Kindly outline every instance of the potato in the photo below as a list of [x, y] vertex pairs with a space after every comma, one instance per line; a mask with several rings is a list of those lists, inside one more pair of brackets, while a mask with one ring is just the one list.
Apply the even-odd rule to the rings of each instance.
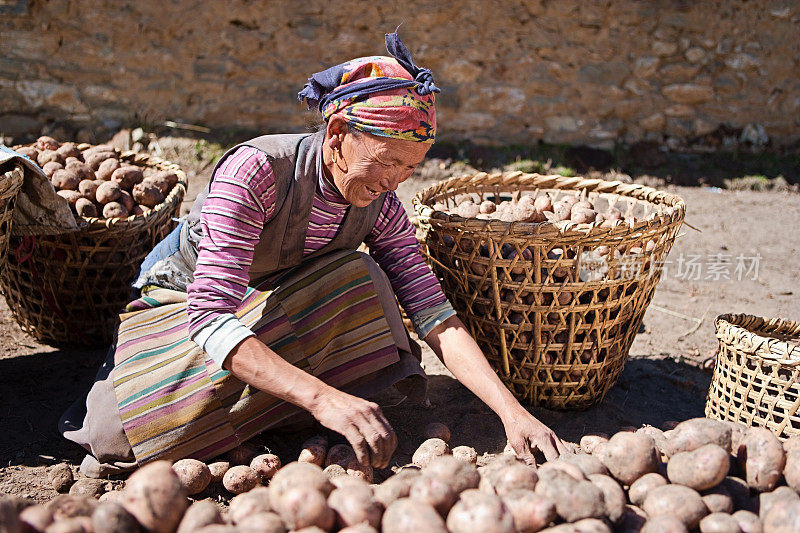
[[729, 453], [731, 449], [731, 427], [722, 422], [704, 418], [696, 418], [679, 423], [672, 431], [667, 442], [667, 452], [671, 456], [681, 452], [692, 451], [707, 444], [716, 444]]
[[480, 209], [478, 205], [474, 204], [471, 200], [467, 200], [460, 203], [456, 210], [456, 214], [464, 218], [475, 218], [480, 213]]
[[270, 500], [273, 507], [279, 504], [284, 493], [291, 488], [296, 487], [309, 487], [320, 491], [326, 498], [333, 489], [333, 486], [327, 477], [318, 466], [307, 463], [292, 462], [280, 469], [273, 477], [269, 485], [270, 493]]
[[736, 520], [729, 514], [725, 513], [716, 512], [708, 515], [701, 520], [699, 526], [701, 533], [741, 533], [741, 530]]
[[443, 440], [445, 443], [449, 444], [451, 436], [451, 433], [449, 429], [445, 424], [438, 422], [432, 422], [427, 425], [424, 430], [424, 436], [426, 440], [436, 438]]
[[66, 159], [60, 154], [53, 150], [43, 150], [38, 153], [36, 161], [40, 167], [44, 167], [47, 163], [54, 162], [64, 165]]
[[467, 446], [458, 446], [452, 449], [452, 456], [458, 460], [465, 462], [470, 463], [474, 465], [477, 464], [477, 453], [474, 448]]
[[337, 526], [346, 527], [365, 522], [376, 528], [380, 526], [383, 509], [382, 505], [373, 499], [370, 486], [350, 485], [335, 489], [328, 498], [327, 503], [335, 513]]
[[596, 446], [602, 442], [608, 442], [608, 436], [605, 434], [598, 434], [594, 435], [584, 435], [580, 440], [580, 446], [582, 450], [589, 454], [593, 454]]
[[781, 477], [786, 462], [785, 453], [780, 442], [771, 430], [764, 428], [754, 427], [749, 429], [738, 450], [738, 459], [741, 467], [745, 473], [747, 482], [750, 487], [761, 492], [773, 490]]
[[231, 500], [228, 512], [228, 520], [234, 524], [238, 524], [247, 517], [254, 514], [269, 512], [273, 510], [270, 500], [270, 490], [266, 487], [256, 487], [248, 492], [237, 495]]
[[121, 167], [119, 160], [115, 158], [106, 159], [100, 163], [95, 173], [96, 177], [101, 180], [107, 181], [111, 180], [113, 173]]
[[641, 529], [641, 533], [688, 533], [688, 530], [682, 521], [672, 516], [666, 515], [661, 515], [648, 520]]
[[639, 433], [620, 432], [614, 435], [602, 449], [600, 454], [596, 454], [601, 461], [606, 466], [613, 477], [625, 485], [629, 485], [646, 473], [656, 472], [660, 463], [659, 454], [655, 446], [655, 442], [650, 436]]
[[[174, 171], [168, 170], [160, 171], [153, 175], [144, 178], [145, 181], [154, 185], [161, 191], [164, 196], [167, 196], [170, 191], [179, 181], [178, 176]], [[326, 447], [327, 445], [327, 438], [326, 440]]]
[[357, 458], [353, 448], [346, 444], [338, 444], [331, 447], [328, 451], [325, 462], [326, 467], [336, 463], [344, 468], [353, 460]]
[[323, 436], [316, 436], [307, 440], [302, 444], [302, 448], [297, 462], [307, 462], [321, 467], [325, 465], [325, 460], [328, 444], [328, 440]]
[[59, 148], [59, 144], [53, 137], [47, 136], [40, 136], [33, 145], [40, 150], [56, 150]]
[[576, 533], [612, 533], [612, 531], [606, 523], [599, 519], [582, 519], [571, 525]]
[[754, 512], [758, 512], [759, 502], [759, 495], [752, 495], [749, 487], [746, 482], [738, 477], [729, 476], [720, 484], [720, 488], [724, 489], [731, 497], [735, 509], [742, 509]]
[[763, 533], [763, 528], [760, 520], [757, 514], [744, 510], [740, 510], [733, 513], [732, 515], [739, 525], [742, 533]]
[[505, 494], [501, 499], [512, 516], [516, 531], [520, 533], [532, 533], [541, 530], [557, 518], [555, 505], [551, 500], [532, 491], [523, 489], [518, 489]]
[[514, 464], [490, 471], [486, 475], [481, 477], [479, 488], [484, 491], [502, 496], [516, 489], [534, 490], [539, 478], [535, 469], [521, 463]]
[[571, 212], [570, 221], [574, 223], [581, 224], [586, 224], [594, 222], [596, 218], [597, 214], [594, 210], [584, 209], [573, 209]]
[[17, 508], [12, 499], [8, 497], [0, 496], [0, 530], [4, 533], [20, 533], [23, 531], [23, 527], [18, 515]]
[[533, 205], [537, 210], [542, 212], [547, 211], [551, 211], [552, 213], [553, 207], [552, 200], [548, 194], [544, 194], [544, 195], [536, 197], [533, 203]]
[[98, 213], [96, 205], [90, 200], [86, 198], [81, 197], [76, 199], [75, 206], [75, 210], [78, 215], [85, 217], [97, 217]]
[[[325, 531], [331, 530], [335, 521], [335, 513], [327, 504], [325, 496], [319, 491], [311, 486], [298, 484], [283, 493], [277, 506], [277, 511], [289, 529], [300, 529], [305, 527], [316, 526]], [[297, 463], [301, 465], [310, 463]]]
[[601, 461], [595, 457], [582, 453], [578, 453], [574, 454], [564, 454], [555, 461], [560, 462], [565, 462], [570, 463], [578, 467], [587, 478], [589, 475], [596, 474], [606, 475], [610, 473]]
[[561, 459], [548, 462], [538, 468], [538, 473], [540, 478], [545, 477], [551, 472], [556, 470], [567, 474], [575, 480], [578, 481], [582, 481], [587, 480], [587, 478], [583, 471], [577, 465]]
[[269, 512], [267, 513], [259, 513], [253, 514], [243, 519], [237, 526], [237, 531], [244, 533], [285, 533], [286, 529], [280, 517], [275, 513]]
[[344, 476], [347, 477], [347, 471], [341, 466], [337, 464], [332, 464], [323, 470], [323, 473], [332, 481], [337, 478]]
[[48, 178], [52, 178], [53, 173], [58, 170], [64, 169], [64, 166], [60, 163], [53, 161], [51, 161], [42, 166], [42, 169], [44, 173]]
[[701, 497], [697, 491], [681, 485], [667, 485], [661, 487], [657, 487], [650, 491], [645, 499], [642, 507], [651, 519], [660, 516], [665, 515], [674, 517], [681, 521], [688, 529], [696, 528], [702, 518], [708, 514], [708, 510], [703, 502]]
[[339, 533], [378, 533], [377, 529], [367, 524], [363, 523], [352, 526], [347, 527], [340, 530]]
[[77, 149], [76, 144], [71, 142], [65, 142], [55, 150], [65, 158], [69, 157], [73, 157], [77, 158], [81, 156], [81, 151]]
[[788, 487], [782, 486], [771, 492], [765, 492], [758, 494], [759, 501], [758, 510], [760, 518], [763, 520], [772, 507], [779, 502], [784, 500], [791, 501], [800, 501], [800, 497], [792, 490]]
[[122, 190], [119, 197], [118, 201], [125, 209], [129, 213], [134, 209], [135, 203], [131, 195], [126, 190]]
[[75, 208], [76, 203], [79, 199], [83, 199], [83, 197], [78, 191], [70, 190], [57, 190], [56, 194], [66, 200], [70, 207]]
[[74, 477], [71, 469], [68, 464], [60, 463], [55, 465], [48, 470], [47, 477], [48, 483], [52, 488], [58, 492], [63, 493], [68, 491], [70, 486], [74, 483]]
[[540, 479], [535, 488], [536, 493], [549, 499], [555, 503], [558, 515], [567, 521], [572, 522], [585, 518], [601, 518], [605, 513], [604, 493], [601, 489], [589, 481], [585, 480], [577, 480], [562, 470], [552, 469], [543, 471], [539, 470]]
[[[193, 495], [202, 492], [211, 482], [211, 474], [210, 470], [206, 464], [196, 459], [186, 458], [188, 459], [182, 459], [174, 463], [172, 467], [178, 476], [188, 495]], [[106, 209], [111, 204], [107, 204]]]
[[497, 205], [493, 202], [488, 200], [486, 200], [480, 203], [479, 209], [480, 213], [485, 214], [491, 214], [497, 211]]
[[688, 452], [681, 452], [672, 456], [667, 465], [667, 476], [671, 483], [684, 485], [699, 491], [709, 489], [719, 484], [727, 476], [730, 465], [730, 454], [715, 444], [708, 444]]
[[[215, 461], [208, 464], [209, 470], [211, 474], [211, 478], [213, 483], [221, 483], [223, 479], [225, 473], [230, 469], [231, 465], [230, 461]], [[258, 469], [254, 468], [251, 463], [251, 467], [258, 472]]]
[[773, 505], [762, 519], [763, 529], [764, 533], [787, 533], [800, 531], [800, 500], [794, 500], [784, 499], [777, 502]]
[[185, 490], [177, 475], [172, 469], [171, 464], [166, 461], [155, 461], [142, 467], [133, 473], [127, 480], [121, 503], [125, 509], [135, 517], [142, 526], [150, 531], [158, 533], [170, 533], [174, 531], [188, 505]]
[[211, 524], [201, 528], [197, 530], [196, 529], [197, 533], [239, 533], [239, 529], [233, 526], [228, 525], [224, 524]]
[[728, 513], [732, 513], [734, 509], [734, 503], [732, 497], [724, 485], [722, 484], [702, 492], [701, 495], [704, 503], [711, 513], [719, 512]]
[[433, 438], [425, 440], [414, 453], [412, 457], [412, 463], [424, 468], [426, 466], [436, 457], [447, 455], [451, 452], [448, 445], [444, 440], [437, 438]]
[[119, 169], [114, 170], [111, 176], [111, 181], [116, 182], [122, 189], [131, 190], [133, 186], [142, 182], [143, 178], [142, 171], [139, 167], [131, 165], [122, 165]]
[[630, 500], [634, 505], [641, 506], [650, 491], [657, 487], [667, 485], [668, 483], [664, 477], [657, 473], [649, 473], [644, 475], [631, 484], [628, 491]]
[[567, 205], [562, 202], [558, 202], [553, 205], [553, 212], [552, 220], [556, 222], [562, 221], [569, 220], [571, 214], [571, 210], [569, 205]]
[[38, 160], [39, 150], [32, 146], [23, 146], [15, 149], [16, 152], [27, 157], [35, 162]]
[[601, 474], [589, 474], [589, 479], [594, 485], [600, 488], [603, 493], [606, 512], [605, 513], [609, 520], [614, 523], [619, 523], [622, 519], [626, 510], [627, 500], [625, 493], [620, 485], [614, 479], [609, 476]]
[[437, 477], [431, 477], [423, 474], [413, 481], [409, 495], [412, 500], [419, 501], [431, 506], [445, 518], [458, 497], [458, 493], [454, 491], [451, 485], [444, 479]]
[[125, 218], [129, 216], [128, 212], [122, 204], [118, 202], [109, 202], [103, 206], [103, 218]]
[[80, 478], [69, 488], [69, 494], [78, 495], [85, 495], [93, 498], [97, 498], [105, 492], [105, 481], [101, 479], [85, 478]]
[[140, 530], [139, 525], [135, 518], [119, 504], [114, 502], [105, 502], [98, 505], [91, 517], [94, 533], [138, 533]]
[[94, 171], [85, 163], [75, 159], [70, 159], [65, 165], [65, 169], [71, 170], [75, 172], [80, 176], [81, 180], [87, 179], [92, 180], [96, 179]]
[[355, 459], [349, 462], [346, 467], [346, 471], [347, 475], [364, 481], [367, 483], [372, 484], [374, 475], [373, 468], [369, 465], [362, 465]]
[[96, 191], [99, 185], [96, 181], [92, 180], [83, 180], [79, 182], [77, 190], [83, 197], [88, 199], [92, 201], [96, 201]]
[[281, 459], [276, 455], [269, 453], [267, 454], [259, 454], [250, 461], [250, 468], [254, 470], [263, 482], [270, 480], [281, 467]]
[[209, 500], [202, 500], [194, 503], [189, 506], [182, 518], [177, 529], [177, 533], [192, 533], [207, 525], [218, 524], [223, 524], [224, 521], [217, 505]]
[[407, 533], [411, 532], [442, 533], [448, 533], [444, 520], [432, 506], [407, 498], [401, 498], [390, 505], [383, 514], [381, 524], [383, 533]]
[[84, 161], [95, 171], [98, 171], [101, 164], [108, 159], [118, 159], [117, 153], [113, 151], [94, 151], [90, 152], [87, 150], [83, 152]]
[[433, 459], [423, 471], [423, 474], [429, 477], [437, 478], [449, 484], [457, 495], [465, 490], [477, 488], [479, 485], [481, 477], [477, 469], [473, 464], [458, 460], [454, 457], [445, 455]]
[[386, 508], [387, 508], [396, 501], [402, 498], [408, 498], [414, 480], [421, 475], [419, 471], [407, 470], [403, 470], [387, 479], [375, 488], [374, 493], [375, 500], [379, 502]]
[[451, 533], [474, 533], [478, 531], [485, 533], [515, 533], [514, 518], [498, 496], [473, 489], [462, 492], [458, 501], [447, 515], [446, 526]]
[[[800, 492], [800, 451], [795, 447], [789, 447], [791, 451], [787, 451], [785, 455], [785, 464], [783, 472], [787, 485], [797, 492]], [[787, 440], [784, 444], [784, 449], [788, 449], [786, 447]]]
[[96, 198], [97, 202], [103, 205], [107, 204], [111, 202], [116, 202], [120, 197], [121, 193], [121, 189], [117, 183], [113, 182], [103, 182], [96, 190]]
[[45, 533], [89, 533], [93, 531], [93, 526], [91, 517], [75, 517], [55, 522], [46, 528]]
[[800, 435], [794, 435], [783, 442], [783, 446], [784, 450], [787, 455], [796, 450], [800, 450]]
[[248, 466], [242, 465], [238, 465], [230, 468], [223, 477], [223, 486], [230, 492], [234, 494], [241, 494], [251, 490], [259, 484], [261, 479], [255, 471]]
[[50, 180], [54, 187], [61, 190], [76, 190], [81, 180], [79, 175], [72, 170], [64, 169], [59, 169], [54, 172]]

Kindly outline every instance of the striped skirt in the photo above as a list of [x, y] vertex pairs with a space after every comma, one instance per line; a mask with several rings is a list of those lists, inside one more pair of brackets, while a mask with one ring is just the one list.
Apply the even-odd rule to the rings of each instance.
[[[189, 340], [185, 293], [152, 287], [127, 308], [135, 310], [122, 315], [117, 338], [91, 392], [62, 417], [62, 434], [91, 451], [81, 467], [85, 474], [95, 477], [128, 470], [148, 461], [189, 457], [209, 460], [302, 411], [298, 407], [247, 385], [214, 363], [197, 344]], [[265, 284], [249, 288], [236, 316], [264, 343], [290, 363], [341, 390], [367, 396], [409, 376], [425, 376], [419, 365], [418, 350], [405, 332], [388, 280], [371, 258], [357, 251], [336, 252], [294, 268]]]

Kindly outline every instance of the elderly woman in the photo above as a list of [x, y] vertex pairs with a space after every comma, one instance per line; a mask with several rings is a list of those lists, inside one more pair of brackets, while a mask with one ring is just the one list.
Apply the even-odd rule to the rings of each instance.
[[[218, 162], [206, 193], [197, 198], [193, 212], [147, 257], [136, 285], [142, 296], [127, 307], [109, 356], [86, 398], [78, 401], [61, 419], [62, 434], [90, 450], [81, 467], [86, 475], [97, 477], [130, 469], [151, 459], [211, 458], [268, 429], [278, 427], [305, 413], [346, 438], [363, 464], [386, 468], [397, 445], [396, 435], [377, 404], [365, 399], [392, 385], [413, 399], [424, 398], [424, 374], [419, 363], [420, 350], [403, 327], [395, 297], [411, 318], [417, 332], [456, 377], [501, 417], [508, 439], [518, 454], [531, 461], [533, 448], [552, 458], [565, 450], [559, 438], [518, 403], [499, 380], [443, 294], [440, 285], [420, 255], [413, 229], [394, 191], [423, 160], [436, 135], [435, 87], [430, 71], [417, 67], [396, 34], [386, 35], [390, 57], [361, 57], [313, 75], [299, 97], [320, 108], [326, 126], [316, 134], [262, 136], [233, 148]], [[369, 247], [369, 255], [354, 250], [363, 242]]]

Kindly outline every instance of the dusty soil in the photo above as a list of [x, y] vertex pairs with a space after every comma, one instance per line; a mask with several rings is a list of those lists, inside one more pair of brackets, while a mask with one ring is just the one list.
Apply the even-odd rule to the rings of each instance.
[[[551, 427], [565, 440], [574, 441], [591, 431], [615, 432], [624, 426], [659, 425], [666, 421], [702, 416], [710, 374], [702, 369], [703, 363], [715, 354], [714, 317], [723, 312], [743, 312], [764, 316], [800, 319], [798, 292], [800, 241], [795, 228], [800, 217], [800, 194], [789, 192], [761, 192], [666, 186], [684, 198], [688, 207], [687, 222], [697, 230], [685, 226], [671, 253], [668, 267], [644, 319], [645, 330], [638, 335], [619, 381], [598, 406], [579, 412], [560, 412], [531, 407], [532, 412]], [[19, 329], [4, 301], [0, 301], [0, 492], [43, 501], [57, 495], [46, 482], [47, 466], [63, 461], [77, 468], [84, 451], [61, 438], [56, 429], [58, 418], [68, 405], [89, 387], [105, 351], [60, 349], [38, 343]], [[421, 432], [428, 421], [444, 421], [452, 430], [452, 445], [469, 444], [481, 454], [499, 453], [506, 442], [499, 419], [450, 375], [428, 348], [423, 352], [432, 406], [426, 410], [393, 404], [396, 398], [387, 396], [380, 399], [401, 440], [395, 463], [404, 464], [422, 439]], [[184, 209], [203, 186], [212, 167], [191, 144], [162, 141], [165, 157], [179, 161], [190, 173], [190, 191]], [[313, 430], [263, 434], [257, 442], [279, 453], [286, 463], [296, 456], [298, 443]], [[409, 209], [412, 193], [433, 181], [430, 173], [421, 173], [401, 186], [399, 193]], [[750, 267], [757, 256], [757, 272], [736, 270], [740, 260]], [[215, 489], [201, 496], [225, 497]]]

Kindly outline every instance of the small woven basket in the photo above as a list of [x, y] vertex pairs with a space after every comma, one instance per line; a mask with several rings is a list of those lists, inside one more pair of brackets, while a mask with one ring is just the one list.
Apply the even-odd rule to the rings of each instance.
[[4, 172], [0, 170], [0, 270], [5, 269], [5, 263], [12, 222], [12, 217], [16, 196], [22, 185], [24, 174], [21, 166], [17, 165], [12, 168]]
[[[668, 254], [685, 215], [685, 205], [679, 197], [647, 187], [600, 180], [515, 173], [491, 174], [481, 173], [447, 180], [418, 192], [413, 201], [425, 240], [424, 251], [446, 294], [501, 379], [518, 399], [534, 404], [561, 409], [581, 409], [599, 402], [618, 376], [661, 274], [660, 264]], [[444, 204], [450, 211], [465, 194], [477, 203], [487, 199], [498, 201], [519, 199], [523, 194], [534, 197], [549, 193], [555, 202], [567, 195], [581, 195], [593, 202], [599, 210], [618, 208], [627, 219], [609, 227], [595, 224], [505, 222], [498, 220], [467, 219], [431, 208], [436, 203]], [[593, 257], [605, 247], [609, 254], [598, 263]]]
[[11, 238], [6, 266], [0, 274], [0, 285], [15, 319], [22, 329], [38, 340], [58, 345], [102, 346], [108, 344], [112, 339], [119, 321], [119, 314], [131, 298], [131, 284], [134, 280], [145, 257], [174, 227], [173, 217], [177, 215], [186, 190], [186, 176], [177, 165], [145, 154], [127, 152], [120, 155], [120, 160], [134, 165], [175, 171], [180, 179], [162, 203], [143, 215], [105, 219], [83, 217], [86, 225], [76, 232], [60, 235]]
[[726, 314], [718, 316], [715, 322], [716, 335], [719, 340], [719, 351], [707, 399], [705, 411], [707, 417], [722, 420], [734, 421], [749, 426], [767, 427], [783, 440], [800, 433], [800, 323], [788, 320], [769, 319], [743, 314]]

